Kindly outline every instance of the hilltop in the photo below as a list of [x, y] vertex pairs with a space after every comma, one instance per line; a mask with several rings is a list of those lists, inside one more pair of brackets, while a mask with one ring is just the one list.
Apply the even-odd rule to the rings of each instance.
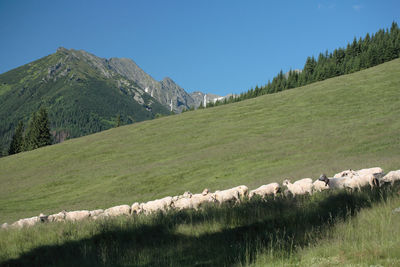
[[89, 209], [109, 207], [113, 205], [154, 199], [168, 195], [177, 195], [186, 190], [199, 193], [206, 187], [215, 190], [243, 184], [253, 187], [272, 181], [280, 181], [285, 177], [301, 178], [307, 176], [316, 177], [323, 172], [329, 174], [350, 168], [357, 169], [370, 166], [379, 166], [387, 170], [399, 169], [399, 128], [400, 95], [398, 91], [400, 83], [400, 60], [393, 61], [359, 72], [330, 79], [276, 94], [263, 96], [238, 103], [185, 113], [108, 130], [103, 132], [67, 141], [63, 143], [0, 159], [0, 221], [4, 222], [39, 214], [41, 212], [49, 214], [60, 210]]

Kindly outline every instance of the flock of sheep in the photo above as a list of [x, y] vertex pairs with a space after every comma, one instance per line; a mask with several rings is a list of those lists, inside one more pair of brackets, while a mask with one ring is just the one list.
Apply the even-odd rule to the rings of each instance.
[[[228, 189], [211, 193], [208, 189], [204, 189], [202, 193], [196, 194], [186, 192], [182, 195], [172, 197], [170, 196], [144, 203], [135, 202], [131, 206], [127, 205], [122, 205], [109, 208], [104, 210], [100, 209], [96, 210], [62, 211], [56, 214], [48, 215], [41, 214], [34, 217], [21, 219], [9, 225], [6, 223], [1, 226], [2, 229], [13, 228], [21, 228], [27, 226], [32, 226], [38, 223], [72, 221], [78, 221], [89, 218], [96, 220], [97, 219], [123, 215], [130, 216], [137, 214], [150, 214], [158, 212], [165, 212], [171, 209], [179, 210], [188, 209], [199, 209], [204, 203], [239, 203], [245, 197], [252, 198], [257, 195], [263, 198], [270, 196], [276, 197], [278, 193], [281, 193], [281, 186], [277, 183], [271, 183], [250, 191], [247, 186], [243, 185]], [[292, 196], [310, 194], [324, 190], [333, 189], [344, 189], [359, 190], [361, 187], [370, 185], [371, 188], [378, 187], [385, 183], [390, 183], [392, 186], [396, 181], [400, 181], [400, 170], [392, 171], [385, 175], [380, 167], [362, 169], [357, 171], [351, 170], [346, 170], [334, 175], [334, 177], [330, 178], [323, 174], [317, 180], [313, 182], [311, 178], [305, 178], [292, 183], [287, 179], [283, 181], [282, 185], [288, 187], [284, 192], [286, 196], [289, 192]]]

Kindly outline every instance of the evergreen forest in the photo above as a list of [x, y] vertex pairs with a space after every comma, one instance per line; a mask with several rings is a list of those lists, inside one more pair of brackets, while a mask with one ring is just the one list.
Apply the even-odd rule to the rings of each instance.
[[303, 70], [290, 70], [287, 74], [281, 70], [273, 79], [263, 86], [257, 86], [235, 97], [232, 96], [221, 101], [207, 103], [207, 107], [211, 107], [240, 101], [267, 94], [275, 93], [309, 84], [315, 82], [346, 74], [348, 74], [378, 65], [397, 58], [400, 56], [400, 30], [397, 23], [393, 22], [390, 29], [382, 29], [371, 35], [368, 32], [364, 38], [355, 39], [344, 48], [339, 48], [331, 52], [320, 53], [317, 59], [313, 56], [309, 56], [306, 60]]

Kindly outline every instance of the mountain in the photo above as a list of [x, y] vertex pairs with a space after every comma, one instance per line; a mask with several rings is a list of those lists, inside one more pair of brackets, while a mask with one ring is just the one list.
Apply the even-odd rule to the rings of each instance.
[[188, 109], [193, 106], [194, 106], [195, 102], [187, 92], [173, 81], [171, 78], [167, 77], [159, 82], [143, 71], [133, 60], [126, 58], [112, 58], [107, 61], [107, 67], [129, 80], [133, 81], [150, 94], [161, 103], [169, 108], [172, 100], [172, 107], [174, 112], [180, 112], [184, 109]]
[[117, 116], [120, 115], [123, 125], [155, 118], [157, 114], [165, 115], [170, 114], [171, 99], [173, 111], [178, 112], [194, 105], [193, 99], [170, 78], [166, 78], [160, 82], [156, 81], [137, 66], [131, 59], [123, 58], [104, 59], [82, 50], [67, 49], [60, 47], [55, 53], [0, 75], [0, 119], [0, 143], [2, 150], [6, 150], [18, 121], [21, 120], [27, 125], [30, 115], [42, 106], [48, 108], [51, 124], [51, 128], [56, 142], [62, 141], [67, 138], [71, 138], [89, 134], [114, 127]]
[[138, 84], [120, 74], [108, 65], [108, 60], [97, 57], [82, 50], [59, 48], [55, 53], [0, 75], [0, 100], [2, 104], [0, 108], [0, 140], [3, 150], [7, 148], [16, 125], [20, 119], [27, 125], [31, 113], [37, 111], [41, 105], [48, 109], [51, 123], [51, 128], [56, 142], [62, 141], [67, 138], [77, 137], [107, 129], [115, 126], [115, 120], [119, 114], [123, 123], [127, 124], [154, 118], [158, 114], [169, 114], [169, 110], [156, 99], [147, 94]]

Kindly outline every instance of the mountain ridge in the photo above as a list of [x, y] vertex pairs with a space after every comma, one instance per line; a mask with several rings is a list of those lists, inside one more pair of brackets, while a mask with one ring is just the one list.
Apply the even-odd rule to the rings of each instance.
[[119, 114], [124, 124], [136, 122], [155, 118], [157, 114], [170, 115], [169, 109], [149, 94], [135, 82], [124, 77], [108, 66], [108, 60], [98, 57], [83, 50], [68, 49], [61, 47], [54, 53], [14, 69], [0, 75], [0, 100], [2, 104], [0, 108], [0, 144], [4, 152], [7, 148], [16, 125], [20, 119], [27, 125], [30, 115], [42, 106], [46, 107], [49, 111], [52, 132], [56, 142], [62, 141], [66, 138], [72, 138], [104, 130], [115, 126], [115, 120]]

